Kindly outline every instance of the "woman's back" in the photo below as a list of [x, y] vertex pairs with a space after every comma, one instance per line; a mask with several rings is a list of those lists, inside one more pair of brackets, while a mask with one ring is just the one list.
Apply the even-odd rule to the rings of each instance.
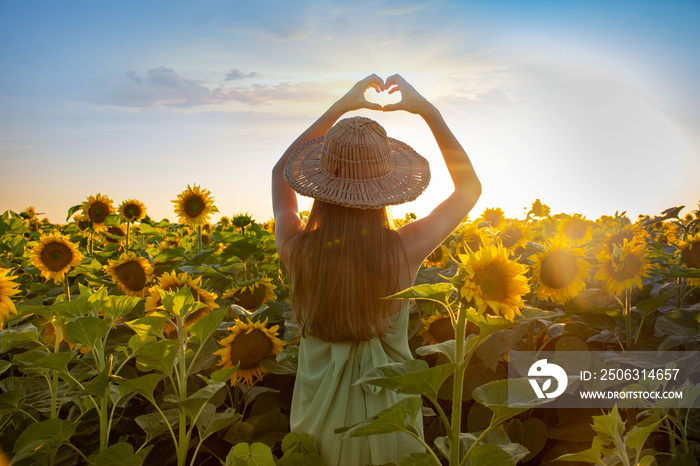
[[[411, 286], [422, 262], [458, 225], [479, 198], [481, 188], [468, 157], [436, 109], [397, 74], [384, 81], [375, 74], [359, 82], [301, 135], [280, 158], [272, 172], [272, 193], [278, 251], [292, 278], [291, 300], [303, 330], [290, 421], [292, 430], [311, 434], [317, 441], [325, 465], [352, 465], [398, 463], [406, 453], [424, 450], [419, 440], [404, 433], [341, 440], [334, 429], [358, 423], [393, 405], [404, 397], [392, 391], [355, 383], [368, 371], [386, 363], [407, 361], [412, 358], [408, 345], [408, 304], [381, 298]], [[384, 215], [384, 207], [413, 200], [425, 189], [430, 179], [428, 162], [406, 144], [387, 137], [382, 127], [370, 119], [350, 118], [333, 125], [344, 113], [361, 108], [386, 111], [403, 110], [420, 115], [429, 126], [437, 142], [455, 187], [454, 191], [427, 216], [393, 231]], [[384, 107], [365, 101], [364, 93], [371, 86], [378, 91], [401, 92], [401, 102]], [[299, 220], [296, 192], [315, 198], [312, 215], [306, 225]], [[325, 209], [325, 204], [345, 207]]]

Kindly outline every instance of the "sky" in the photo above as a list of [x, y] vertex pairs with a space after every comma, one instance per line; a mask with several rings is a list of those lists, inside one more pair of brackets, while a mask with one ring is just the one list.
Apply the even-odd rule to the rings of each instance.
[[[383, 78], [399, 73], [437, 107], [469, 156], [483, 185], [482, 195], [469, 217], [474, 220], [487, 208], [500, 207], [508, 217], [521, 218], [538, 198], [555, 213], [580, 213], [590, 219], [625, 211], [633, 221], [640, 214], [656, 215], [670, 207], [686, 205], [685, 213], [698, 208], [700, 197], [700, 53], [700, 2], [696, 0], [478, 1], [255, 1], [208, 0], [186, 1], [0, 0], [0, 212], [33, 207], [54, 223], [65, 223], [68, 209], [99, 193], [109, 196], [116, 206], [128, 198], [143, 201], [151, 218], [176, 220], [171, 200], [193, 183], [210, 190], [221, 216], [247, 212], [261, 223], [271, 218], [270, 170], [290, 143], [357, 81], [374, 72]], [[416, 114], [363, 111], [351, 113], [377, 119], [392, 137], [406, 142], [430, 161], [433, 182], [417, 201], [393, 208], [394, 216], [427, 213], [453, 189], [439, 151], [425, 123]], [[401, 97], [367, 92], [368, 100], [383, 103], [395, 102]], [[300, 208], [308, 208], [311, 200], [300, 197]]]

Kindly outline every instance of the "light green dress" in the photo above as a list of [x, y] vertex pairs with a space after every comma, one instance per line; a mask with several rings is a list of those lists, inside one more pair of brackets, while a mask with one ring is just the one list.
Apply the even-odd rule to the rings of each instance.
[[[397, 464], [406, 453], [426, 451], [416, 439], [405, 433], [386, 434], [349, 438], [341, 441], [334, 429], [356, 424], [391, 406], [406, 396], [387, 389], [363, 384], [355, 384], [356, 380], [370, 370], [380, 365], [412, 359], [407, 338], [408, 316], [408, 305], [404, 305], [402, 309], [391, 317], [393, 331], [380, 338], [355, 342], [331, 343], [309, 336], [301, 339], [298, 365], [290, 416], [291, 431], [310, 434], [317, 442], [323, 464], [328, 466], [345, 465], [350, 466], [379, 465], [392, 462]], [[422, 419], [419, 412], [417, 426], [422, 435]]]

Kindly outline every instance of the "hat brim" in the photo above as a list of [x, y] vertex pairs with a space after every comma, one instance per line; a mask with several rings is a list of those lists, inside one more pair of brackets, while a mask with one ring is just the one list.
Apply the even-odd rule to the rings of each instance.
[[357, 180], [332, 176], [321, 167], [320, 160], [325, 135], [303, 143], [290, 157], [285, 166], [284, 175], [288, 185], [299, 194], [327, 202], [349, 207], [369, 209], [401, 204], [415, 199], [427, 188], [431, 177], [428, 161], [405, 143], [392, 138], [388, 138], [392, 156], [395, 162], [394, 171], [380, 178], [369, 180]]

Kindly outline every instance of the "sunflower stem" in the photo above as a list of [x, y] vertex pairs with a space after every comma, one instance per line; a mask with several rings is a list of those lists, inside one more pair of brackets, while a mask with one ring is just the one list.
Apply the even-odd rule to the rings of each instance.
[[130, 230], [131, 221], [127, 221], [126, 231], [125, 248], [127, 251], [129, 248]]
[[70, 289], [67, 275], [65, 278], [64, 276], [64, 290], [66, 298], [66, 301], [70, 301], [71, 300], [70, 293]]
[[198, 226], [198, 253], [199, 255], [202, 251], [202, 226], [201, 222]]
[[459, 311], [457, 318], [457, 325], [455, 329], [455, 360], [456, 364], [453, 379], [453, 393], [452, 408], [451, 427], [452, 431], [450, 437], [450, 465], [454, 466], [459, 465], [460, 461], [459, 455], [460, 451], [460, 441], [462, 402], [463, 382], [465, 370], [463, 363], [465, 358], [464, 335], [466, 316], [464, 305], [460, 304]]
[[631, 289], [627, 287], [625, 295], [625, 312], [626, 334], [626, 349], [629, 349], [632, 345], [631, 310]]

